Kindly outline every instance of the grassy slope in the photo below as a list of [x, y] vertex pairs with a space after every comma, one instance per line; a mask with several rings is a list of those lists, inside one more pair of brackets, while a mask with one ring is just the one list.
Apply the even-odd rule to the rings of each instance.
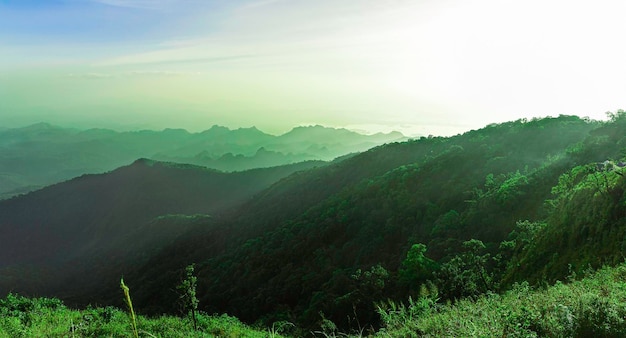
[[[90, 308], [83, 310], [76, 310], [68, 308], [56, 299], [37, 298], [31, 299], [11, 294], [0, 300], [0, 337], [14, 338], [27, 337], [132, 337], [133, 333], [128, 313], [114, 307], [96, 308]], [[236, 318], [225, 315], [209, 315], [201, 313], [197, 316], [198, 324], [198, 330], [194, 330], [192, 321], [187, 317], [164, 316], [152, 318], [137, 316], [137, 325], [140, 337], [183, 337], [188, 338], [207, 337], [281, 337], [275, 333], [277, 327], [265, 330], [253, 328], [240, 322]]]
[[626, 337], [626, 263], [613, 268], [606, 267], [580, 280], [569, 283], [559, 282], [545, 289], [532, 289], [526, 283], [518, 284], [511, 290], [501, 295], [490, 294], [479, 297], [475, 300], [467, 299], [462, 300], [453, 305], [435, 305], [432, 301], [436, 296], [426, 295], [408, 306], [390, 305], [383, 306], [380, 312], [387, 326], [379, 331], [375, 336], [384, 337], [567, 337]]
[[[330, 322], [321, 330], [316, 332], [316, 336], [377, 337], [590, 337], [622, 337], [626, 335], [626, 263], [613, 268], [606, 267], [585, 277], [581, 280], [567, 283], [558, 282], [553, 286], [543, 289], [533, 289], [524, 283], [501, 295], [489, 294], [473, 299], [463, 299], [454, 304], [441, 305], [436, 303], [436, 291], [423, 290], [421, 297], [405, 305], [394, 303], [379, 304], [379, 311], [385, 327], [376, 332], [363, 331], [348, 335], [334, 331]], [[55, 299], [30, 299], [10, 294], [6, 299], [0, 299], [0, 337], [92, 337], [97, 336], [132, 337], [128, 313], [112, 307], [71, 310]], [[150, 318], [138, 316], [139, 337], [279, 337], [277, 329], [287, 327], [287, 336], [298, 336], [290, 326], [279, 323], [270, 329], [255, 329], [242, 323], [234, 317], [199, 314], [199, 331], [194, 331], [191, 319], [171, 316]]]

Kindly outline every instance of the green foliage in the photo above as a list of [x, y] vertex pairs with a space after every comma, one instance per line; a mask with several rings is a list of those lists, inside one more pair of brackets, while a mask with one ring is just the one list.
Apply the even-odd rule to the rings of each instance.
[[513, 241], [517, 244], [523, 247], [532, 243], [541, 230], [545, 228], [546, 224], [539, 222], [533, 222], [527, 220], [523, 221], [518, 221], [515, 228], [509, 236], [509, 239]]
[[[538, 220], [545, 216], [544, 202], [562, 172], [571, 166], [571, 160], [564, 154], [567, 148], [583, 139], [597, 125], [572, 117], [504, 123], [448, 138], [435, 138], [382, 146], [321, 169], [295, 175], [277, 184], [253, 201], [237, 220], [226, 225], [241, 228], [240, 234], [254, 234], [224, 254], [213, 257], [204, 263], [213, 272], [211, 278], [199, 283], [208, 285], [206, 303], [223, 305], [215, 309], [232, 313], [245, 320], [256, 321], [261, 317], [266, 324], [279, 320], [291, 319], [300, 326], [316, 329], [320, 310], [343, 331], [349, 332], [353, 327], [349, 318], [354, 310], [361, 324], [377, 326], [378, 322], [371, 315], [372, 307], [365, 304], [390, 298], [396, 301], [412, 295], [433, 269], [421, 270], [418, 246], [412, 254], [406, 244], [422, 243], [428, 247], [428, 258], [441, 265], [437, 281], [442, 299], [453, 299], [499, 289], [499, 275], [516, 248], [500, 253], [498, 249], [520, 219]], [[390, 273], [383, 290], [374, 288], [373, 284], [352, 277], [360, 269], [362, 274], [378, 264]], [[479, 252], [462, 246], [470, 237], [481, 241], [486, 247]]]
[[36, 328], [40, 325], [41, 316], [53, 311], [59, 311], [61, 312], [66, 310], [65, 306], [58, 299], [36, 298], [27, 298], [16, 294], [10, 293], [4, 299], [0, 299], [0, 337], [4, 330], [8, 337], [28, 337], [31, 329]]
[[516, 199], [523, 195], [523, 187], [529, 184], [528, 178], [524, 175], [520, 174], [519, 169], [515, 173], [511, 174], [507, 178], [499, 187], [497, 191], [497, 200], [501, 203], [506, 204]]
[[325, 317], [324, 313], [320, 312], [319, 314], [321, 318], [319, 326], [321, 330], [315, 331], [313, 332], [314, 336], [318, 335], [329, 338], [335, 338], [339, 336], [347, 336], [347, 335], [340, 333], [335, 323]]
[[[10, 294], [0, 300], [0, 338], [61, 337], [127, 337], [135, 334], [128, 327], [128, 314], [114, 307], [94, 308], [90, 307], [82, 310], [73, 310], [66, 307], [60, 300], [52, 298], [28, 298], [14, 294]], [[195, 338], [206, 337], [240, 337], [244, 338], [253, 337], [281, 337], [282, 329], [269, 330], [255, 329], [243, 324], [236, 318], [225, 315], [208, 315], [199, 311], [197, 315], [197, 329], [195, 329], [193, 323], [186, 319], [168, 316], [162, 316], [151, 318], [136, 316], [137, 325], [143, 329], [137, 332], [139, 337], [156, 337], [160, 338], [181, 337]]]
[[435, 274], [437, 284], [445, 299], [459, 299], [464, 297], [475, 296], [491, 291], [495, 289], [495, 284], [493, 272], [488, 271], [492, 259], [490, 254], [484, 252], [486, 248], [481, 240], [472, 239], [463, 243], [464, 252], [454, 257], [448, 261], [442, 264], [440, 269]]
[[611, 111], [606, 112], [606, 114], [609, 120], [609, 122], [614, 124], [617, 123], [622, 122], [626, 122], [626, 111], [622, 109], [620, 109], [615, 112], [609, 112]]
[[384, 307], [379, 311], [385, 327], [378, 332], [376, 336], [385, 337], [416, 337], [420, 336], [439, 337], [447, 336], [464, 337], [490, 337], [495, 336], [518, 337], [623, 337], [626, 333], [626, 264], [613, 268], [604, 268], [580, 281], [569, 284], [558, 283], [546, 289], [533, 289], [526, 283], [518, 284], [502, 295], [494, 294], [483, 295], [474, 300], [468, 299], [461, 300], [452, 305], [430, 305], [416, 316], [413, 309], [398, 305]]
[[407, 253], [405, 258], [402, 263], [399, 273], [400, 280], [412, 287], [417, 288], [419, 285], [427, 280], [432, 279], [433, 273], [438, 267], [435, 261], [425, 256], [427, 250], [426, 245], [420, 243], [416, 244], [413, 244]]
[[388, 332], [394, 332], [394, 336], [415, 337], [421, 332], [414, 324], [420, 318], [428, 317], [437, 311], [439, 298], [438, 291], [435, 285], [431, 283], [421, 284], [419, 298], [414, 301], [412, 297], [409, 297], [408, 304], [398, 303], [391, 300], [377, 304], [377, 311], [380, 316], [384, 327], [380, 330], [379, 334], [388, 334]]
[[626, 180], [616, 169], [606, 170], [606, 164], [591, 163], [574, 167], [559, 177], [559, 181], [552, 189], [553, 198], [548, 201], [549, 213], [544, 224], [538, 227], [530, 222], [527, 230], [532, 236], [524, 235], [523, 229], [519, 234], [513, 233], [512, 235], [522, 236], [523, 242], [518, 244], [505, 277], [507, 282], [525, 280], [537, 283], [545, 279], [551, 283], [568, 275], [571, 268], [575, 272], [580, 273], [589, 266], [598, 267], [604, 264], [616, 264], [623, 260], [623, 251], [626, 235], [626, 222], [624, 218], [626, 214]]
[[355, 273], [351, 276], [353, 279], [358, 281], [365, 286], [371, 289], [376, 289], [381, 290], [385, 288], [385, 284], [389, 277], [389, 272], [383, 267], [379, 264], [378, 264], [370, 268], [370, 270], [364, 272], [363, 273], [361, 269], [357, 269]]
[[197, 323], [196, 314], [198, 307], [199, 301], [197, 297], [196, 289], [197, 285], [197, 278], [194, 274], [195, 264], [190, 264], [185, 269], [185, 275], [183, 279], [179, 285], [177, 285], [177, 288], [180, 293], [180, 298], [182, 302], [183, 307], [192, 315], [192, 319], [194, 324], [194, 328], [197, 329]]

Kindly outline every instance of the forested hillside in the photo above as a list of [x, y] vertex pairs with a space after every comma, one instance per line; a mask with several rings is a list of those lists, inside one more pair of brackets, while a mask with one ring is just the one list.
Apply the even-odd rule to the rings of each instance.
[[[443, 300], [451, 300], [504, 289], [513, 282], [533, 278], [530, 272], [516, 271], [514, 261], [522, 258], [528, 244], [555, 214], [550, 202], [561, 175], [575, 167], [620, 158], [619, 146], [603, 146], [619, 143], [606, 134], [617, 136], [624, 113], [617, 113], [611, 122], [601, 123], [565, 116], [528, 121], [522, 120], [495, 125], [449, 138], [428, 138], [378, 147], [330, 166], [299, 173], [277, 183], [239, 210], [236, 218], [221, 220], [222, 226], [231, 229], [233, 240], [225, 252], [208, 259], [202, 244], [188, 252], [188, 262], [199, 262], [201, 302], [206, 310], [231, 313], [247, 321], [289, 320], [305, 327], [316, 327], [324, 317], [345, 329], [354, 328], [356, 322], [377, 325], [379, 319], [373, 303], [390, 298], [405, 302], [409, 295], [417, 295], [422, 284], [430, 281], [438, 286]], [[165, 251], [142, 269], [138, 280], [160, 280], [155, 265], [164, 257], [172, 257]], [[171, 252], [194, 246], [189, 243], [176, 243]], [[554, 278], [564, 278], [568, 273], [567, 263]], [[169, 261], [169, 267], [184, 266], [183, 262]], [[533, 274], [544, 266], [529, 267]], [[572, 259], [578, 253], [573, 249], [569, 254]], [[606, 260], [598, 257], [595, 267]], [[546, 244], [546, 249], [554, 253], [554, 247]], [[167, 302], [150, 301], [157, 306]], [[209, 243], [209, 238], [195, 243]]]
[[[539, 220], [545, 215], [544, 200], [550, 197], [550, 187], [558, 182], [559, 175], [577, 161], [567, 156], [567, 149], [585, 138], [596, 125], [574, 117], [561, 117], [531, 121], [519, 121], [496, 125], [450, 138], [425, 139], [380, 147], [336, 165], [316, 170], [315, 187], [328, 190], [324, 199], [308, 204], [306, 209], [294, 214], [274, 210], [268, 222], [258, 216], [255, 223], [243, 216], [244, 222], [233, 222], [238, 227], [254, 229], [260, 225], [266, 232], [229, 251], [202, 264], [200, 280], [209, 286], [203, 302], [212, 309], [229, 312], [246, 320], [257, 320], [261, 313], [270, 320], [289, 319], [304, 325], [315, 325], [320, 319], [320, 313], [343, 327], [349, 327], [356, 318], [362, 323], [374, 323], [378, 320], [372, 303], [388, 298], [402, 299], [419, 289], [419, 284], [433, 278], [436, 269], [442, 283], [449, 283], [442, 293], [452, 299], [493, 288], [493, 282], [477, 286], [478, 290], [465, 290], [468, 281], [456, 280], [465, 268], [455, 259], [464, 253], [466, 240], [476, 239], [488, 247], [479, 254], [497, 255], [500, 242], [505, 240], [519, 220]], [[343, 176], [323, 173], [337, 171], [348, 167], [347, 173], [357, 175], [352, 184], [340, 184], [341, 189], [331, 190]], [[424, 254], [413, 246], [425, 244], [426, 258], [434, 260], [430, 266], [418, 267], [410, 256]], [[365, 163], [390, 167], [358, 177]], [[307, 195], [306, 185], [299, 185], [290, 193], [294, 196]], [[256, 203], [282, 205], [281, 201], [263, 196]]]
[[509, 282], [518, 280], [543, 281], [553, 282], [568, 273], [581, 273], [590, 267], [597, 267], [603, 264], [613, 265], [624, 261], [626, 246], [626, 170], [626, 113], [621, 111], [611, 116], [610, 122], [592, 131], [590, 136], [570, 149], [568, 154], [573, 164], [561, 173], [557, 183], [553, 184], [551, 190], [552, 194], [545, 202], [548, 214], [540, 225], [533, 230], [533, 237], [524, 244], [516, 243], [516, 254], [512, 260], [505, 280]]
[[[501, 293], [522, 282], [538, 285], [573, 279], [605, 264], [613, 265], [622, 261], [626, 232], [624, 161], [626, 136], [626, 112], [618, 111], [605, 123], [570, 116], [516, 121], [492, 125], [449, 138], [435, 137], [382, 145], [359, 154], [342, 157], [329, 164], [296, 172], [258, 190], [254, 197], [215, 214], [213, 218], [155, 217], [175, 203], [187, 213], [198, 213], [194, 206], [225, 202], [237, 188], [249, 187], [234, 175], [232, 185], [219, 190], [206, 190], [209, 195], [195, 195], [189, 190], [176, 195], [160, 185], [164, 173], [156, 173], [150, 185], [134, 187], [137, 195], [119, 205], [145, 196], [171, 196], [157, 208], [160, 212], [144, 220], [164, 226], [188, 227], [156, 248], [150, 243], [151, 231], [134, 223], [117, 222], [118, 227], [130, 227], [144, 234], [143, 256], [123, 272], [137, 303], [145, 312], [158, 314], [177, 311], [173, 307], [179, 296], [171, 287], [177, 283], [185, 266], [196, 263], [199, 308], [208, 313], [227, 313], [250, 323], [291, 322], [298, 328], [297, 335], [308, 334], [332, 322], [342, 332], [375, 329], [382, 325], [402, 333], [385, 313], [398, 304], [419, 299], [431, 302], [429, 312], [444, 308], [433, 304], [480, 298], [483, 294]], [[77, 295], [70, 286], [56, 291], [71, 301], [84, 304], [91, 302], [121, 305], [116, 282], [104, 283], [97, 293]], [[112, 196], [119, 198], [129, 193], [124, 184]], [[186, 174], [190, 187], [204, 182]], [[59, 217], [58, 223], [78, 216], [69, 214]], [[118, 271], [108, 270], [107, 278], [114, 280]], [[91, 261], [81, 263], [89, 272]], [[172, 171], [170, 179], [175, 179], [179, 173]], [[41, 294], [51, 291], [43, 286]], [[156, 163], [153, 167], [169, 166]]]
[[258, 192], [291, 173], [327, 164], [313, 161], [292, 165], [232, 173], [226, 173], [202, 167], [141, 159], [107, 174], [87, 175], [28, 194], [0, 202], [0, 293], [5, 294], [10, 291], [62, 296], [74, 299], [96, 294], [104, 281], [114, 281], [132, 266], [144, 261], [176, 238], [188, 232], [195, 227], [210, 228], [213, 219], [245, 202]]

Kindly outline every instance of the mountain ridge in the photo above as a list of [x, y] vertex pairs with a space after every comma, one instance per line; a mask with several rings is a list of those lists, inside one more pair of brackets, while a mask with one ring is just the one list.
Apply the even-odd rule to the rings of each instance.
[[[33, 187], [41, 187], [87, 173], [98, 173], [112, 170], [141, 157], [170, 162], [191, 163], [203, 166], [210, 166], [223, 171], [239, 171], [261, 167], [269, 167], [311, 160], [322, 160], [327, 161], [346, 154], [365, 150], [381, 143], [395, 141], [404, 137], [397, 134], [372, 137], [350, 132], [346, 134], [338, 129], [323, 127], [324, 135], [320, 136], [313, 133], [314, 128], [304, 127], [299, 131], [300, 137], [298, 143], [259, 131], [256, 127], [232, 129], [216, 125], [202, 132], [191, 133], [183, 129], [144, 130], [120, 132], [108, 129], [97, 128], [82, 130], [55, 126], [48, 123], [41, 123], [0, 131], [0, 198], [7, 198], [18, 192], [28, 191]], [[273, 156], [257, 153], [260, 148], [272, 152]]]

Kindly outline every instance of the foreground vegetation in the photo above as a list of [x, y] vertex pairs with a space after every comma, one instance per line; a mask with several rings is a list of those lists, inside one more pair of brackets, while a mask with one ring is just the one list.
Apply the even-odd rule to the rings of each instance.
[[[23, 337], [134, 337], [134, 332], [128, 312], [110, 306], [102, 308], [89, 307], [83, 310], [68, 309], [59, 299], [41, 298], [28, 298], [10, 293], [5, 299], [0, 299], [0, 337], [14, 338]], [[139, 337], [262, 337], [280, 337], [276, 333], [280, 328], [276, 326], [265, 331], [254, 329], [242, 323], [236, 318], [225, 315], [208, 315], [204, 313], [196, 313], [197, 330], [194, 330], [194, 324], [191, 318], [183, 318], [172, 316], [164, 316], [152, 318], [137, 315], [137, 331]]]
[[517, 284], [513, 289], [501, 295], [493, 293], [461, 300], [454, 304], [441, 305], [436, 303], [438, 297], [436, 290], [423, 289], [422, 294], [416, 302], [412, 300], [406, 305], [398, 305], [394, 303], [379, 305], [379, 312], [386, 326], [378, 332], [377, 336], [384, 337], [551, 337], [626, 337], [626, 263], [613, 268], [604, 268], [580, 280], [567, 283], [559, 282], [550, 287], [534, 290], [526, 283]]
[[[377, 333], [363, 328], [350, 334], [341, 333], [329, 320], [320, 322], [320, 329], [316, 331], [299, 331], [287, 322], [275, 323], [270, 329], [254, 329], [227, 315], [208, 315], [204, 313], [197, 313], [197, 330], [190, 318], [167, 316], [152, 318], [137, 316], [138, 337], [279, 337], [281, 332], [288, 336], [301, 336], [305, 334], [323, 337], [500, 337], [626, 337], [626, 263], [613, 268], [605, 267], [575, 282], [573, 274], [569, 280], [545, 288], [533, 289], [526, 283], [518, 284], [503, 294], [490, 293], [476, 297], [468, 297], [454, 303], [440, 304], [439, 293], [434, 287], [423, 286], [419, 297], [404, 304], [389, 301], [377, 304], [378, 312], [384, 325]], [[67, 308], [59, 299], [39, 298], [26, 298], [13, 293], [0, 300], [0, 337], [130, 337], [134, 335], [128, 313], [113, 307], [74, 310]]]

